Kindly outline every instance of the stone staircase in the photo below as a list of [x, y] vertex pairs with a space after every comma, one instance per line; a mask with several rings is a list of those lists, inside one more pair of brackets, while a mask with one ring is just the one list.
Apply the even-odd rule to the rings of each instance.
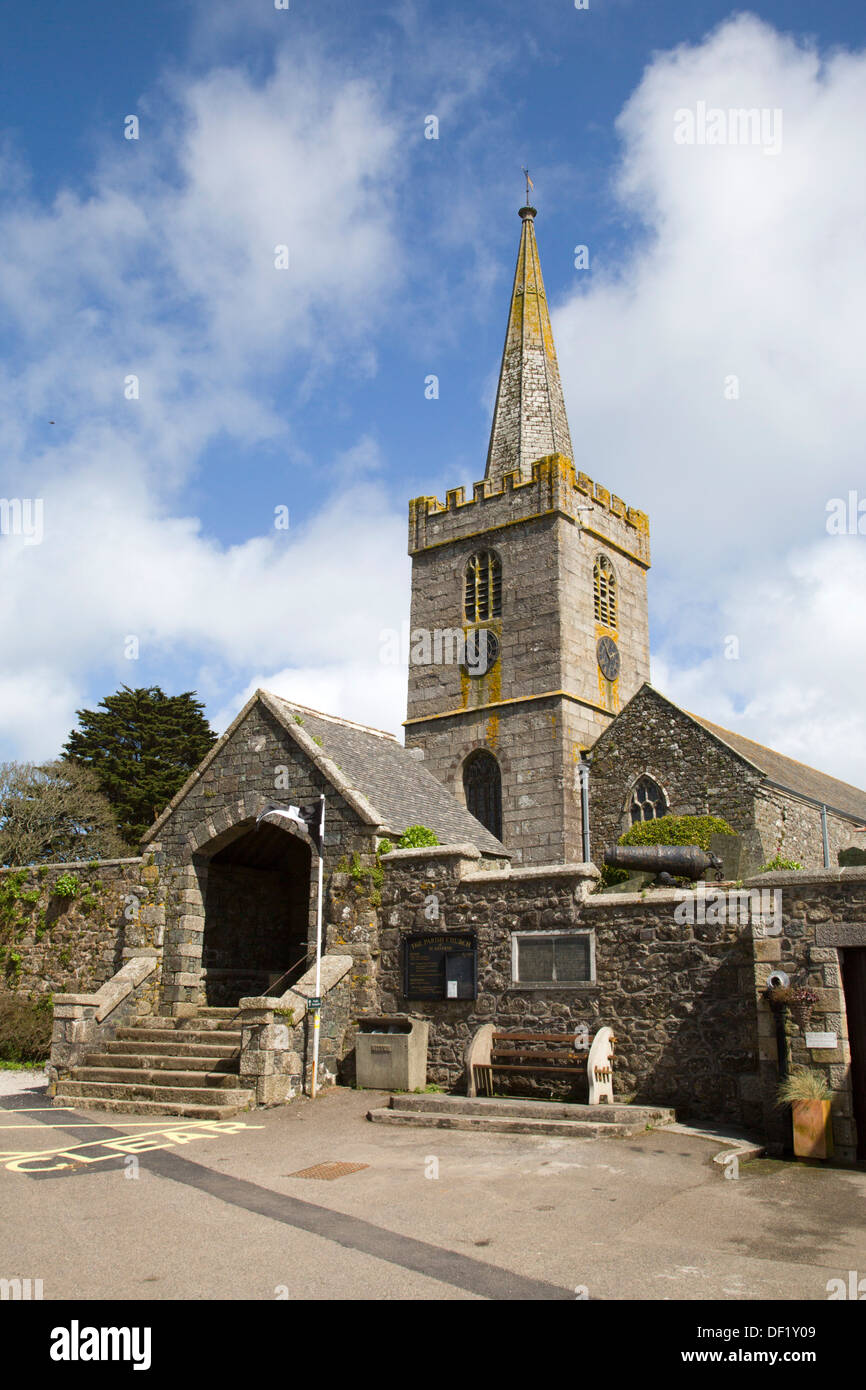
[[115, 1038], [102, 1044], [102, 1050], [86, 1055], [84, 1063], [73, 1068], [69, 1078], [59, 1081], [52, 1105], [142, 1115], [168, 1114], [200, 1119], [228, 1119], [253, 1106], [256, 1092], [241, 1088], [239, 1070], [241, 1035], [235, 1008], [200, 1007], [194, 1016], [182, 1019], [159, 1016], [118, 1028]]
[[616, 1104], [588, 1105], [515, 1098], [470, 1098], [432, 1093], [390, 1095], [388, 1107], [369, 1110], [367, 1117], [372, 1122], [397, 1126], [446, 1128], [476, 1132], [489, 1132], [577, 1138], [631, 1137], [676, 1121], [675, 1111], [667, 1108]]

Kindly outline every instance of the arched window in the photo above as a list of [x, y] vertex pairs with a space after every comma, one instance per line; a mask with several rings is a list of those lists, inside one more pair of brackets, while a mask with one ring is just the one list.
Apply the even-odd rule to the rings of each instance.
[[630, 805], [630, 819], [632, 824], [663, 817], [668, 813], [668, 804], [663, 791], [653, 779], [644, 774], [633, 788]]
[[467, 621], [481, 621], [501, 616], [501, 564], [499, 558], [492, 552], [486, 551], [472, 555], [466, 567], [465, 576], [464, 610]]
[[485, 750], [479, 750], [468, 757], [464, 765], [463, 780], [467, 809], [498, 839], [502, 839], [502, 811], [501, 772], [496, 758]]
[[617, 581], [615, 569], [606, 555], [599, 555], [596, 559], [594, 567], [594, 604], [595, 620], [599, 623], [611, 628], [617, 628]]

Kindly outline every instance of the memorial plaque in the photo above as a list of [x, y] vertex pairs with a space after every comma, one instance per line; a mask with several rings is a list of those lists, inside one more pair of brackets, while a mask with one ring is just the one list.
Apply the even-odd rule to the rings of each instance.
[[441, 1000], [449, 998], [475, 999], [477, 992], [477, 937], [471, 933], [425, 933], [403, 937], [404, 995], [407, 999], [426, 1000]]

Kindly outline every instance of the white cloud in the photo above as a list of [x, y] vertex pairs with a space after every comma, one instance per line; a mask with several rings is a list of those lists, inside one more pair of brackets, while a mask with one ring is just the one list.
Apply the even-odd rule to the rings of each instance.
[[[69, 729], [92, 670], [135, 684], [134, 667], [122, 658], [125, 637], [137, 635], [143, 655], [199, 661], [204, 679], [217, 670], [233, 684], [248, 669], [375, 664], [382, 621], [399, 622], [406, 587], [405, 520], [375, 478], [382, 464], [374, 440], [363, 438], [342, 457], [313, 460], [335, 492], [314, 518], [225, 548], [202, 533], [198, 519], [177, 514], [176, 496], [198, 467], [206, 446], [226, 433], [248, 447], [287, 436], [286, 419], [271, 409], [264, 385], [279, 372], [284, 403], [301, 398], [305, 380], [339, 355], [341, 369], [365, 375], [375, 370], [375, 334], [402, 279], [402, 253], [391, 226], [390, 197], [400, 173], [399, 127], [370, 83], [344, 79], [293, 52], [276, 54], [271, 76], [257, 84], [244, 70], [221, 67], [167, 91], [163, 103], [143, 101], [141, 139], [105, 152], [88, 194], [63, 190], [48, 208], [28, 198], [26, 180], [11, 171], [0, 227], [0, 301], [16, 343], [0, 373], [0, 451], [4, 460], [3, 495], [43, 498], [46, 536], [39, 546], [0, 536], [0, 626], [6, 666], [17, 675], [0, 684], [0, 722], [11, 753], [37, 757], [52, 755]], [[139, 377], [140, 399], [125, 400], [124, 380]], [[275, 247], [289, 246], [289, 270], [275, 268]], [[291, 460], [286, 461], [282, 486], [292, 499]]]
[[[748, 15], [724, 24], [704, 41], [655, 56], [618, 121], [625, 150], [615, 186], [623, 218], [644, 225], [635, 253], [617, 273], [597, 255], [595, 278], [554, 316], [578, 466], [650, 514], [655, 568], [651, 585], [655, 683], [675, 700], [850, 781], [866, 786], [866, 630], [861, 618], [866, 537], [826, 537], [826, 501], [856, 488], [865, 496], [866, 393], [862, 392], [862, 325], [866, 316], [866, 265], [862, 252], [866, 207], [866, 55], [835, 52], [825, 59]], [[768, 156], [759, 145], [689, 146], [674, 143], [675, 112], [707, 107], [782, 110], [782, 152]], [[724, 636], [741, 636], [740, 662], [722, 660]], [[728, 377], [738, 377], [739, 399], [725, 398]]]

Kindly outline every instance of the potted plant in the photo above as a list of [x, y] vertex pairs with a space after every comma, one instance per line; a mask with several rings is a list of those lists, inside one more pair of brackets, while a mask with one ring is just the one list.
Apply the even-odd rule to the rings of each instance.
[[780, 1104], [790, 1103], [792, 1108], [794, 1151], [796, 1158], [827, 1159], [833, 1156], [831, 1109], [832, 1094], [824, 1074], [815, 1068], [798, 1066], [793, 1068], [788, 1078], [780, 1084], [778, 1094]]
[[803, 1031], [808, 1029], [814, 1007], [818, 999], [816, 992], [807, 986], [799, 986], [792, 991], [793, 997], [790, 1003], [790, 1011], [796, 1025]]

